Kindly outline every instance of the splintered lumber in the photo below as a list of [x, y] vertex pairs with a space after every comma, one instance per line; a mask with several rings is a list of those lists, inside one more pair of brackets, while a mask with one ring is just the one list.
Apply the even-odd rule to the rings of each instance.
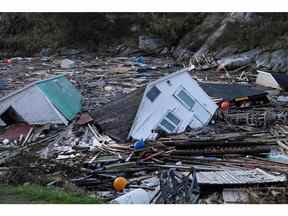
[[31, 128], [30, 129], [25, 139], [22, 144], [22, 146], [24, 146], [30, 137], [34, 129], [33, 127]]
[[193, 149], [198, 148], [204, 148], [216, 146], [224, 146], [231, 147], [240, 146], [238, 147], [244, 146], [263, 145], [272, 145], [276, 144], [276, 139], [250, 138], [243, 140], [228, 141], [230, 140], [217, 141], [197, 142], [190, 141], [190, 140], [178, 142], [172, 141], [166, 141], [161, 143], [164, 144], [168, 146], [174, 146], [178, 149], [185, 148], [185, 149], [189, 148]]
[[279, 172], [288, 172], [288, 168], [287, 164], [285, 164], [277, 162], [265, 160], [260, 160], [257, 158], [246, 158], [240, 157], [236, 159], [218, 160], [209, 160], [209, 164], [212, 165], [225, 165], [223, 166], [230, 165], [234, 165], [245, 168], [260, 168], [266, 170], [274, 171]]
[[268, 153], [270, 152], [272, 147], [268, 145], [262, 145], [264, 146], [260, 146], [240, 147], [224, 147], [220, 149], [215, 148], [197, 149], [192, 149], [186, 150], [188, 149], [182, 150], [177, 150], [172, 153], [172, 155], [214, 155], [233, 154], [259, 154]]
[[285, 150], [288, 151], [288, 149], [287, 140], [279, 140], [278, 139], [277, 144]]
[[14, 158], [18, 155], [25, 151], [29, 151], [30, 148], [36, 145], [40, 145], [45, 144], [45, 145], [50, 142], [52, 141], [60, 135], [56, 134], [54, 135], [52, 135], [49, 137], [44, 138], [37, 141], [28, 145], [23, 146], [19, 146], [11, 151], [7, 150], [3, 152], [0, 153], [0, 165], [5, 163], [10, 160]]

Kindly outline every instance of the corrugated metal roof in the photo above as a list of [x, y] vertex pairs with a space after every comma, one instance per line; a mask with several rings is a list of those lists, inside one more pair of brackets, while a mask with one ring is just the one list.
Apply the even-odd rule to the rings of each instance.
[[235, 98], [244, 97], [250, 97], [260, 95], [266, 95], [268, 94], [264, 91], [248, 86], [238, 84], [234, 84], [206, 83], [202, 83], [200, 82], [199, 84], [206, 93], [211, 97], [220, 98], [231, 101], [235, 99]]
[[81, 111], [81, 96], [78, 90], [63, 76], [61, 77], [57, 77], [53, 79], [47, 80], [40, 82], [37, 83], [37, 85], [42, 91], [49, 99], [54, 105], [68, 120], [72, 120], [75, 116], [75, 115]]
[[0, 102], [6, 100], [6, 99], [15, 95], [37, 84], [38, 84], [47, 82], [51, 80], [57, 79], [61, 77], [64, 77], [64, 75], [58, 75], [60, 76], [55, 76], [51, 78], [45, 80], [41, 80], [39, 81], [33, 82], [20, 89], [16, 90], [12, 92], [7, 95], [3, 96], [5, 97], [0, 98]]
[[286, 181], [286, 177], [284, 176], [275, 176], [267, 173], [260, 169], [255, 169], [251, 170], [247, 170], [227, 171], [203, 172], [199, 172], [196, 174], [198, 183], [201, 184], [221, 185], [238, 184], [248, 184], [267, 183], [278, 182], [282, 182]]
[[64, 75], [58, 75], [60, 76], [55, 76], [49, 79], [37, 81], [25, 86], [23, 89], [16, 90], [9, 94], [1, 98], [0, 99], [0, 103], [9, 98], [20, 93], [33, 86], [37, 85], [47, 97], [56, 108], [64, 115], [67, 120], [72, 120], [75, 116], [81, 109], [81, 96], [78, 90], [73, 86], [71, 82], [66, 79]]

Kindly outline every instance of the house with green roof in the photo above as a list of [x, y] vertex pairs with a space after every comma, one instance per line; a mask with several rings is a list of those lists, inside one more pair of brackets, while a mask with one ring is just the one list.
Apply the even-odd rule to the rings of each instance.
[[24, 122], [32, 125], [35, 124], [45, 124], [50, 123], [67, 125], [81, 110], [81, 94], [63, 74], [52, 78], [35, 82], [9, 94], [0, 99], [0, 126], [8, 125], [20, 122]]

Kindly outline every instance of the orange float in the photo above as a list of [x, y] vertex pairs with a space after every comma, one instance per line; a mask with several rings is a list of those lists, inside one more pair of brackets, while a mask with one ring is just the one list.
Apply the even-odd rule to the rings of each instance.
[[123, 190], [128, 184], [128, 182], [126, 178], [122, 177], [117, 177], [113, 182], [113, 188], [118, 192], [124, 191]]
[[230, 104], [229, 101], [223, 101], [220, 106], [220, 107], [222, 111], [226, 111], [230, 108]]

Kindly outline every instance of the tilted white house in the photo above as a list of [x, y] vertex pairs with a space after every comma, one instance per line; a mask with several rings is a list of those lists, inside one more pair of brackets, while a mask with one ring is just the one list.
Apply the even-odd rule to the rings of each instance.
[[188, 125], [191, 128], [200, 128], [208, 124], [218, 107], [212, 99], [207, 95], [193, 78], [192, 78], [187, 69], [184, 69], [166, 76], [147, 85], [143, 95], [135, 118], [129, 133], [128, 138], [132, 138], [137, 140], [142, 139], [155, 139], [158, 134], [151, 131], [155, 129], [161, 129], [168, 133], [180, 133], [185, 131]]

